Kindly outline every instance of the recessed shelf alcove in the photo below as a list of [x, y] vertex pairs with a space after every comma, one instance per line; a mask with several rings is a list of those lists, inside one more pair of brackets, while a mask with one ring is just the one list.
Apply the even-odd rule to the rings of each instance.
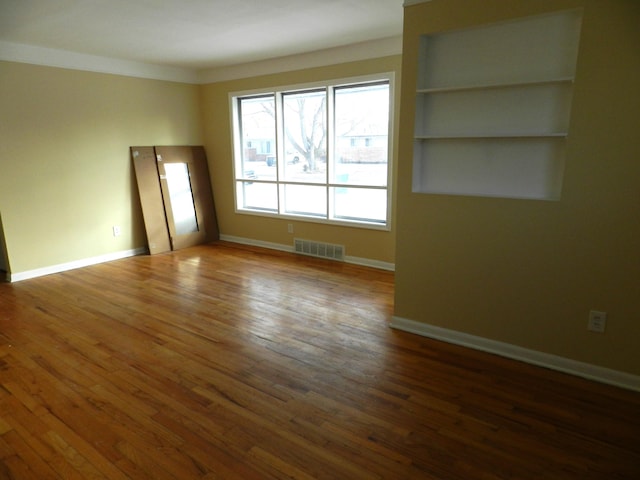
[[572, 10], [465, 30], [424, 35], [420, 39], [414, 132], [413, 192], [554, 200], [560, 198], [564, 165], [565, 144], [569, 129], [572, 93], [580, 30], [581, 11]]

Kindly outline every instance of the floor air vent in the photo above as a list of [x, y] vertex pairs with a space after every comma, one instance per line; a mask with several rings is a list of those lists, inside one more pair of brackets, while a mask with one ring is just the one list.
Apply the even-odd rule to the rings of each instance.
[[344, 259], [344, 246], [300, 239], [294, 239], [294, 251], [300, 254], [343, 261]]

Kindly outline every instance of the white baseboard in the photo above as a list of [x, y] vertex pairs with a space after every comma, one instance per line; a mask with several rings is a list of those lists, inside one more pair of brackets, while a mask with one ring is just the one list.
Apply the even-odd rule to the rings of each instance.
[[462, 346], [495, 354], [502, 356], [596, 381], [635, 391], [640, 391], [640, 376], [618, 371], [550, 354], [528, 349], [514, 345], [468, 334], [394, 316], [390, 323], [390, 327], [396, 329]]
[[230, 235], [220, 234], [220, 240], [226, 241], [228, 242], [260, 247], [275, 250], [289, 252], [293, 252], [293, 245], [289, 246], [281, 244], [240, 237]]
[[[220, 236], [220, 240], [241, 244], [266, 248], [276, 250], [294, 253], [294, 249], [293, 245], [287, 245], [234, 236], [221, 234]], [[395, 271], [395, 264], [372, 259], [350, 256], [345, 256], [345, 262], [347, 263], [375, 268], [391, 271]]]
[[345, 262], [347, 263], [364, 266], [385, 270], [390, 271], [395, 271], [395, 264], [392, 263], [358, 257], [351, 256], [345, 255]]
[[146, 247], [139, 247], [139, 248], [111, 253], [94, 257], [82, 259], [32, 270], [7, 274], [7, 281], [14, 282], [30, 279], [46, 275], [57, 273], [83, 267], [120, 259], [147, 253]]

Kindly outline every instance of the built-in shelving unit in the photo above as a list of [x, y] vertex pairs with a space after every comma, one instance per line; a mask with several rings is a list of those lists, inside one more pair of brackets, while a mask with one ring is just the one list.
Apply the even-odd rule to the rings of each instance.
[[543, 199], [558, 199], [561, 192], [566, 138], [568, 134], [574, 74], [577, 55], [581, 15], [579, 11], [565, 11], [556, 14], [534, 17], [467, 30], [421, 36], [418, 63], [418, 75], [414, 137], [413, 192]]

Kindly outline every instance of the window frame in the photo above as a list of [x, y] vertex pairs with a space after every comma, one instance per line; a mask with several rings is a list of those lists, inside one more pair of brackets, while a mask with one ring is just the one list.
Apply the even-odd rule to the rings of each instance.
[[[392, 185], [394, 166], [394, 153], [395, 72], [383, 72], [374, 74], [321, 81], [231, 92], [228, 95], [229, 101], [232, 150], [232, 176], [234, 199], [234, 210], [236, 214], [250, 215], [283, 219], [387, 231], [391, 231], [392, 196]], [[274, 151], [279, 159], [284, 157], [284, 137], [281, 113], [282, 99], [286, 94], [301, 93], [322, 89], [326, 90], [327, 99], [332, 101], [335, 90], [346, 87], [364, 85], [388, 82], [389, 94], [387, 145], [387, 172], [386, 185], [336, 183], [332, 180], [328, 169], [333, 168], [334, 141], [333, 106], [331, 101], [326, 101], [327, 129], [327, 171], [324, 183], [309, 182], [308, 186], [322, 186], [326, 193], [326, 215], [316, 216], [309, 214], [295, 214], [284, 212], [282, 192], [289, 185], [307, 185], [307, 182], [289, 181], [276, 175], [276, 180], [263, 180], [251, 178], [245, 178], [243, 164], [243, 151], [241, 127], [240, 99], [272, 96], [276, 105], [275, 134], [275, 146]], [[372, 219], [340, 218], [332, 216], [333, 209], [331, 195], [338, 188], [354, 188], [386, 191], [386, 221], [376, 221]], [[238, 190], [245, 186], [247, 181], [275, 185], [277, 198], [277, 211], [255, 208], [241, 208], [238, 195], [245, 195]]]

